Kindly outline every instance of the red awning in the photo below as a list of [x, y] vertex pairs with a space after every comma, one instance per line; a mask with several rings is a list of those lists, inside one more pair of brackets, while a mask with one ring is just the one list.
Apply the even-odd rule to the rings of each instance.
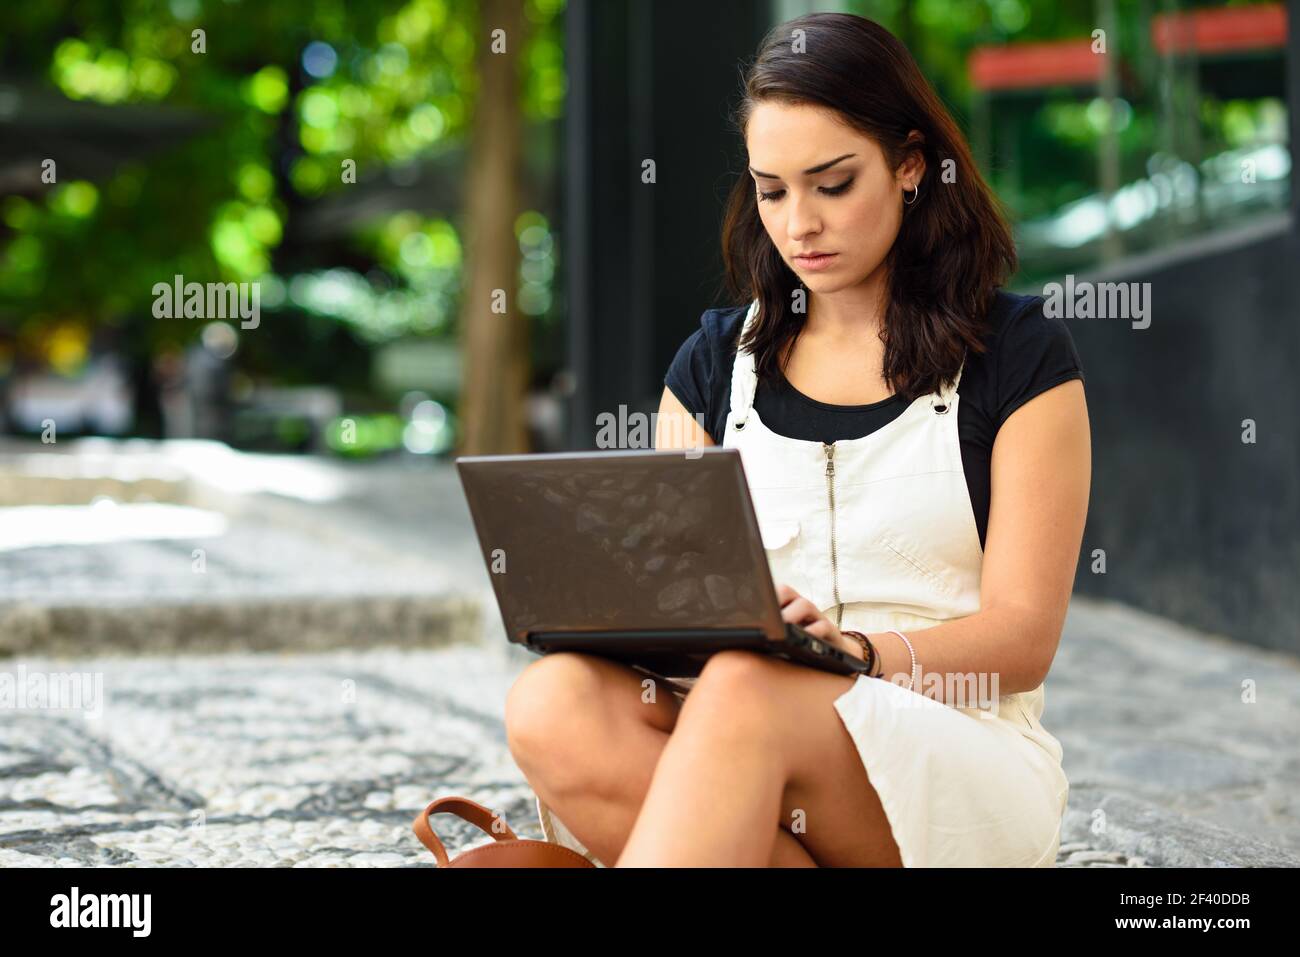
[[1285, 5], [1278, 3], [1238, 7], [1204, 9], [1154, 16], [1151, 27], [1154, 46], [1160, 54], [1196, 51], [1201, 54], [1208, 54], [1284, 48], [1287, 40], [1287, 18]]
[[978, 47], [973, 50], [969, 62], [970, 77], [974, 88], [982, 90], [996, 90], [1038, 88], [1056, 85], [1094, 85], [1100, 80], [1103, 66], [1103, 56], [1092, 52], [1092, 39], [1071, 39], [1071, 40]]

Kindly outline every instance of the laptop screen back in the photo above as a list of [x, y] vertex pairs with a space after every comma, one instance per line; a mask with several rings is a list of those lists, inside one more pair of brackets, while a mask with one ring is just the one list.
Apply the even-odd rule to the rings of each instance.
[[706, 447], [690, 458], [682, 451], [666, 450], [462, 457], [456, 460], [481, 546], [510, 640], [523, 641], [528, 632], [722, 628], [753, 628], [778, 638], [783, 627], [739, 455], [734, 448]]

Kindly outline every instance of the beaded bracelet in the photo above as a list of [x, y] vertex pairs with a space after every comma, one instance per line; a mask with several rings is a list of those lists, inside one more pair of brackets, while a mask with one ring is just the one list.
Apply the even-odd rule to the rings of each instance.
[[867, 676], [874, 678], [881, 676], [874, 673], [879, 657], [877, 652], [867, 635], [858, 631], [841, 629], [841, 634], [851, 637], [859, 643], [864, 648], [864, 659], [867, 665]]
[[891, 633], [896, 635], [902, 639], [908, 649], [911, 660], [911, 669], [909, 673], [909, 690], [915, 690], [917, 675], [917, 657], [913, 647], [908, 637], [899, 631], [892, 629], [888, 629], [886, 633]]

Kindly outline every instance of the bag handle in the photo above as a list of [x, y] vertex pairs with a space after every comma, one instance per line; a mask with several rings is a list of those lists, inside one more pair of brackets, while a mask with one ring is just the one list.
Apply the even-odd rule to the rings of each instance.
[[[413, 831], [424, 846], [433, 853], [439, 866], [446, 866], [450, 861], [444, 846], [432, 829], [429, 819], [432, 814], [446, 813], [453, 814], [470, 823], [492, 836], [497, 841], [518, 839], [504, 819], [485, 806], [466, 797], [453, 796], [436, 799], [428, 805], [413, 823]], [[492, 825], [497, 819], [504, 829], [503, 833], [494, 832]]]

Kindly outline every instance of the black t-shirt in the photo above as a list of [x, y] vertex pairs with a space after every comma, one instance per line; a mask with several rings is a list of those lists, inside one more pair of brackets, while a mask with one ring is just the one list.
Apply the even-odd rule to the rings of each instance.
[[[1068, 380], [1084, 378], [1075, 344], [1063, 319], [1044, 316], [1044, 296], [1019, 295], [998, 290], [984, 342], [990, 351], [981, 356], [969, 351], [958, 387], [958, 431], [964, 471], [982, 548], [986, 537], [991, 490], [990, 467], [994, 437], [1004, 421], [1020, 406], [1043, 391]], [[663, 380], [689, 413], [702, 413], [705, 428], [715, 443], [721, 444], [730, 405], [731, 377], [739, 334], [749, 305], [706, 310], [699, 328], [684, 341]], [[775, 390], [760, 380], [753, 404], [765, 425], [775, 433], [794, 439], [828, 442], [862, 437], [884, 426], [902, 413], [909, 403], [897, 395], [868, 405], [842, 406], [815, 401], [794, 389], [782, 375]]]

